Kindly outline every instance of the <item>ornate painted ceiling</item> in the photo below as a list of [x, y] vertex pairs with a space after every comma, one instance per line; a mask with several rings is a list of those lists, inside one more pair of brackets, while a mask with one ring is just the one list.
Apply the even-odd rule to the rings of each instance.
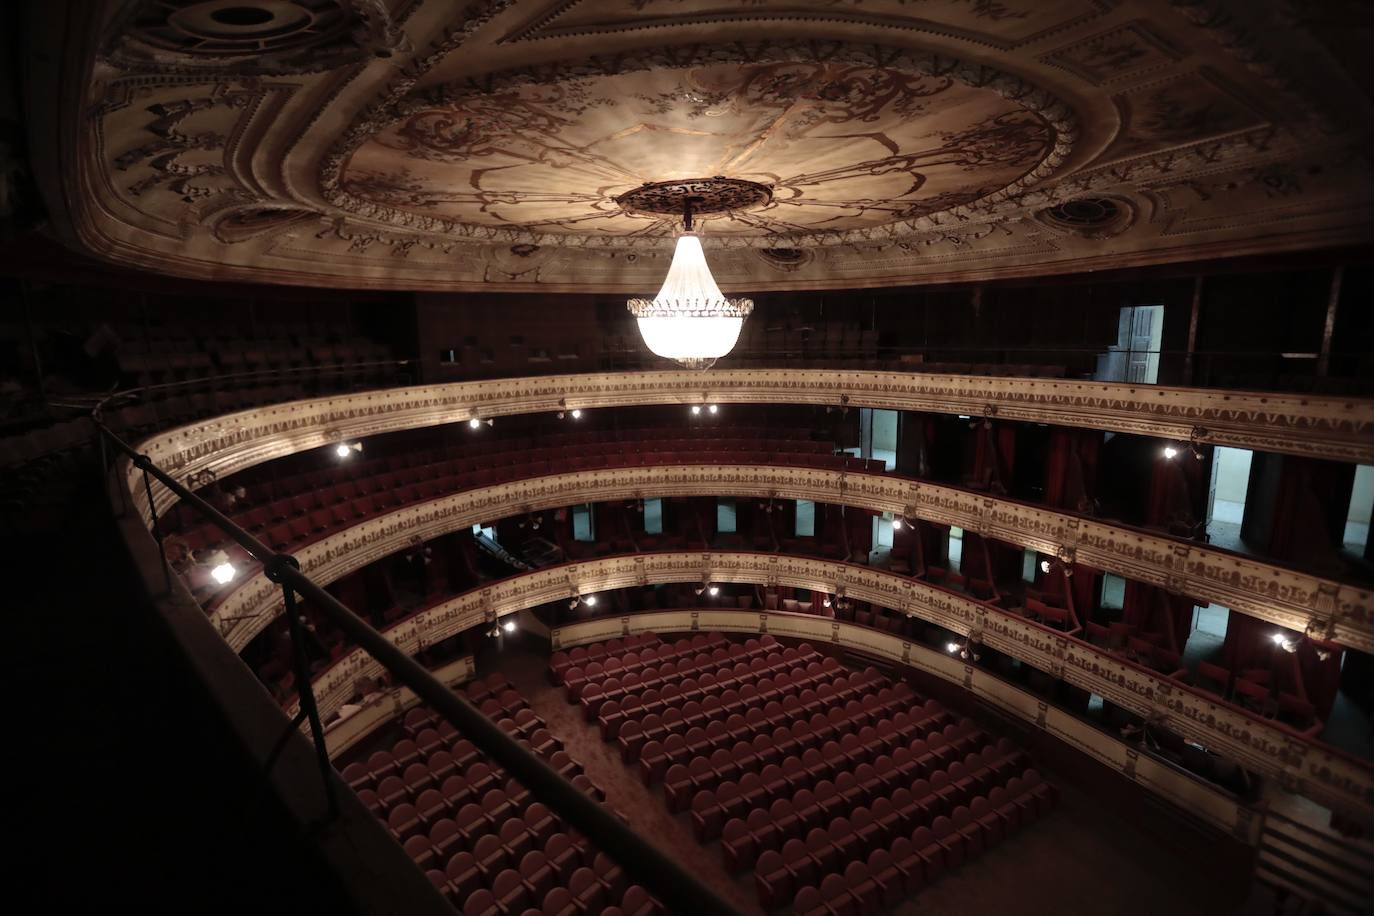
[[1369, 69], [1347, 39], [1374, 21], [1368, 7], [1353, 0], [473, 0], [70, 0], [43, 5], [30, 44], [62, 51], [32, 58], [34, 107], [50, 121], [34, 142], [57, 233], [107, 259], [186, 276], [347, 287], [653, 292], [666, 270], [683, 194], [695, 195], [711, 266], [726, 292], [901, 284], [1029, 275], [1356, 243], [1374, 239]]

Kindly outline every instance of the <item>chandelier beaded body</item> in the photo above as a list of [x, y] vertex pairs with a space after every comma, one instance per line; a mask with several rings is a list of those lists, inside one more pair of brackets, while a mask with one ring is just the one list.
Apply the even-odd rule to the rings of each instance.
[[692, 209], [701, 198], [688, 196], [684, 201], [684, 233], [678, 238], [673, 258], [666, 277], [658, 293], [653, 299], [633, 298], [626, 305], [637, 320], [640, 333], [648, 349], [657, 355], [674, 360], [688, 368], [709, 368], [719, 358], [728, 354], [737, 342], [744, 320], [753, 310], [753, 301], [747, 298], [728, 299], [724, 296], [709, 270], [699, 236], [692, 231]]

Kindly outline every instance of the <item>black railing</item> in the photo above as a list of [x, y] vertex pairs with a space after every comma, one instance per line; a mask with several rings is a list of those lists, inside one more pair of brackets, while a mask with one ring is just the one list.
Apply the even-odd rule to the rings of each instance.
[[[120, 454], [140, 471], [151, 514], [152, 531], [158, 542], [165, 584], [170, 594], [173, 585], [150, 480], [155, 479], [239, 545], [262, 566], [269, 579], [282, 587], [301, 709], [292, 726], [293, 731], [308, 720], [331, 814], [338, 814], [334, 777], [304, 653], [301, 618], [295, 605], [299, 595], [381, 664], [396, 681], [408, 687], [480, 749], [611, 856], [673, 911], [730, 915], [739, 912], [587, 794], [577, 787], [438, 679], [359, 616], [302, 573], [293, 555], [275, 552], [159, 468], [104, 425], [98, 411], [93, 417], [101, 447], [103, 476], [108, 472], [108, 449], [114, 449], [116, 471]], [[123, 479], [115, 482], [123, 512], [129, 511], [129, 495]]]

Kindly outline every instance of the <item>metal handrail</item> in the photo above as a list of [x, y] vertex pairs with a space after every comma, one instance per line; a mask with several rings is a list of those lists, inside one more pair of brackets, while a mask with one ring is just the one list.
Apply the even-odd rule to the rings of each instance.
[[[611, 855], [660, 900], [671, 901], [671, 909], [693, 913], [735, 914], [739, 912], [677, 863], [516, 740], [337, 599], [300, 572], [296, 559], [287, 553], [276, 553], [165, 472], [110, 430], [95, 413], [92, 418], [102, 442], [107, 441], [142, 471], [145, 488], [151, 475], [236, 542], [263, 567], [270, 580], [283, 586], [300, 690], [301, 719], [308, 719], [332, 813], [337, 811], [332, 770], [303, 651], [295, 596], [308, 598], [313, 609], [321, 613], [382, 665], [390, 674], [438, 712], [476, 746], [519, 780], [523, 785]], [[156, 508], [152, 507], [154, 533], [162, 550]], [[170, 568], [162, 551], [163, 570], [170, 591]]]

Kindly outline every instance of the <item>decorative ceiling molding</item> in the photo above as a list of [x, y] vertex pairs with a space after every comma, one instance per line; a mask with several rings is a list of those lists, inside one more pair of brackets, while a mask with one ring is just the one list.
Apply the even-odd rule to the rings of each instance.
[[[807, 468], [713, 464], [578, 471], [518, 481], [462, 492], [396, 510], [308, 544], [295, 551], [303, 571], [321, 584], [332, 582], [376, 560], [425, 541], [478, 524], [581, 503], [664, 497], [719, 496], [794, 499], [849, 506], [950, 525], [1052, 556], [1073, 556], [1075, 562], [1201, 600], [1218, 602], [1236, 612], [1374, 653], [1374, 602], [1369, 591], [1189, 541], [952, 488], [894, 477]], [[257, 567], [246, 572], [212, 609], [211, 616], [237, 650], [244, 646], [281, 611], [281, 593]]]
[[[499, 379], [379, 390], [277, 404], [203, 420], [155, 434], [138, 445], [161, 468], [182, 482], [209, 469], [219, 479], [257, 464], [328, 444], [330, 434], [351, 438], [486, 418], [574, 409], [696, 403], [809, 404], [877, 408], [976, 416], [1096, 429], [1342, 461], [1374, 464], [1374, 400], [1297, 394], [1277, 394], [1087, 381], [840, 370], [716, 370], [705, 373], [686, 371], [605, 373]], [[157, 485], [155, 499], [160, 512], [174, 501], [171, 492]]]
[[[1354, 759], [1288, 728], [1051, 629], [962, 595], [872, 568], [811, 558], [741, 552], [671, 552], [608, 557], [542, 569], [508, 578], [426, 609], [388, 630], [388, 636], [402, 648], [418, 650], [478, 624], [545, 603], [566, 601], [572, 588], [583, 594], [655, 584], [700, 582], [705, 574], [714, 582], [790, 587], [832, 592], [842, 584], [848, 597], [935, 623], [1149, 719], [1245, 767], [1279, 779], [1284, 786], [1339, 811], [1356, 812], [1361, 819], [1374, 818], [1374, 771], [1369, 763]], [[844, 622], [809, 615], [736, 611], [743, 631], [833, 642]], [[853, 637], [862, 645], [881, 644], [892, 635], [861, 629]], [[564, 629], [554, 631], [554, 649], [561, 648]], [[625, 618], [613, 618], [610, 627], [625, 626]], [[710, 629], [730, 629], [717, 620]]]
[[[1369, 100], [1359, 91], [1360, 64], [1324, 41], [1349, 12], [1342, 6], [1315, 21], [1274, 0], [1242, 5], [1203, 0], [625, 0], [553, 4], [542, 0], [178, 0], [93, 3], [99, 14], [62, 16], [63, 3], [40, 7], [36, 33], [64, 53], [36, 63], [29, 108], [52, 129], [35, 130], [34, 158], [56, 234], [110, 261], [186, 277], [346, 288], [641, 293], [658, 285], [673, 218], [625, 214], [614, 198], [644, 183], [722, 176], [777, 188], [771, 203], [703, 221], [714, 275], [732, 293], [977, 281], [1369, 243], [1374, 237], [1374, 166], [1363, 154]], [[1036, 214], [1079, 197], [1145, 203], [1191, 180], [1217, 187], [1207, 198], [1175, 195], [1166, 218], [1124, 220], [1101, 232], [1065, 231]], [[385, 124], [438, 111], [415, 128], [453, 160], [441, 164], [383, 144]], [[772, 66], [803, 90], [786, 109], [761, 104], [755, 89], [778, 80], [720, 82], [730, 68], [762, 75]], [[1260, 168], [1302, 172], [1282, 207], [1244, 177]], [[253, 232], [223, 221], [236, 208], [297, 212], [300, 219], [253, 221]], [[859, 103], [882, 97], [879, 84], [898, 88], [875, 123]], [[373, 158], [344, 173], [340, 152], [361, 148]], [[511, 247], [534, 245], [541, 254], [512, 266]], [[765, 140], [739, 156], [729, 147], [753, 132]], [[792, 70], [804, 57], [822, 75], [808, 83]], [[473, 117], [442, 123], [455, 104]], [[722, 42], [722, 24], [749, 40]], [[229, 101], [266, 92], [269, 97], [236, 107]], [[1264, 34], [1283, 22], [1283, 45]], [[696, 72], [705, 82], [666, 85]], [[952, 88], [926, 95], [944, 77]], [[170, 128], [165, 112], [185, 112]], [[258, 40], [262, 54], [239, 53]]]
[[[679, 135], [672, 156], [690, 155], [694, 119], [747, 114], [749, 127], [740, 135], [705, 132], [715, 164], [723, 146], [741, 177], [772, 180], [773, 202], [742, 221], [730, 214], [723, 229], [704, 217], [707, 234], [754, 247], [836, 245], [897, 238], [970, 216], [972, 208], [1012, 197], [1052, 176], [1069, 154], [1077, 132], [1073, 109], [1046, 91], [994, 68], [933, 53], [839, 42], [762, 41], [744, 45], [655, 48], [489, 74], [456, 86], [428, 87], [356, 123], [321, 162], [319, 182], [327, 200], [344, 212], [401, 229], [508, 244], [592, 246], [651, 235], [671, 243], [674, 220], [634, 220], [612, 202], [654, 177], [632, 170], [654, 152], [654, 131]], [[933, 125], [924, 98], [938, 99], [955, 85], [965, 88], [956, 103], [968, 108], [977, 90], [1003, 98], [1005, 108], [979, 108], [978, 122]], [[528, 200], [540, 214], [554, 201], [567, 216], [566, 231], [542, 231], [510, 222], [519, 203]], [[854, 221], [871, 212], [883, 217], [852, 229], [808, 231], [796, 227], [814, 197], [820, 223]], [[429, 214], [447, 199], [485, 217], [480, 224]], [[426, 161], [450, 163], [450, 180], [436, 184], [411, 175]], [[673, 86], [649, 97], [624, 90], [672, 73], [683, 74]], [[963, 174], [965, 185], [938, 184], [934, 195], [923, 187], [932, 168]], [[828, 149], [841, 139], [848, 155], [864, 140], [862, 162], [826, 161]], [[780, 161], [759, 153], [792, 139], [797, 147], [816, 132], [815, 149], [783, 147]], [[565, 170], [556, 190], [533, 183], [548, 165]], [[640, 142], [624, 152], [625, 163], [602, 151], [622, 136]], [[571, 139], [586, 114], [604, 134]], [[609, 220], [611, 238], [570, 227]], [[600, 127], [611, 109], [629, 108], [626, 121]], [[352, 168], [349, 162], [370, 149], [374, 170]], [[481, 182], [509, 174], [517, 184], [484, 188]], [[895, 193], [877, 179], [895, 175], [903, 177]], [[832, 198], [823, 187], [835, 183], [851, 190]], [[655, 114], [678, 118], [660, 125], [644, 123]], [[1009, 183], [990, 178], [1009, 168], [1016, 174]], [[787, 215], [769, 220], [784, 201], [793, 204]], [[910, 145], [897, 132], [905, 125], [915, 128]], [[805, 167], [793, 176], [772, 170]], [[529, 191], [518, 183], [529, 172]], [[576, 194], [585, 175], [586, 195]], [[376, 171], [386, 161], [393, 171]]]

